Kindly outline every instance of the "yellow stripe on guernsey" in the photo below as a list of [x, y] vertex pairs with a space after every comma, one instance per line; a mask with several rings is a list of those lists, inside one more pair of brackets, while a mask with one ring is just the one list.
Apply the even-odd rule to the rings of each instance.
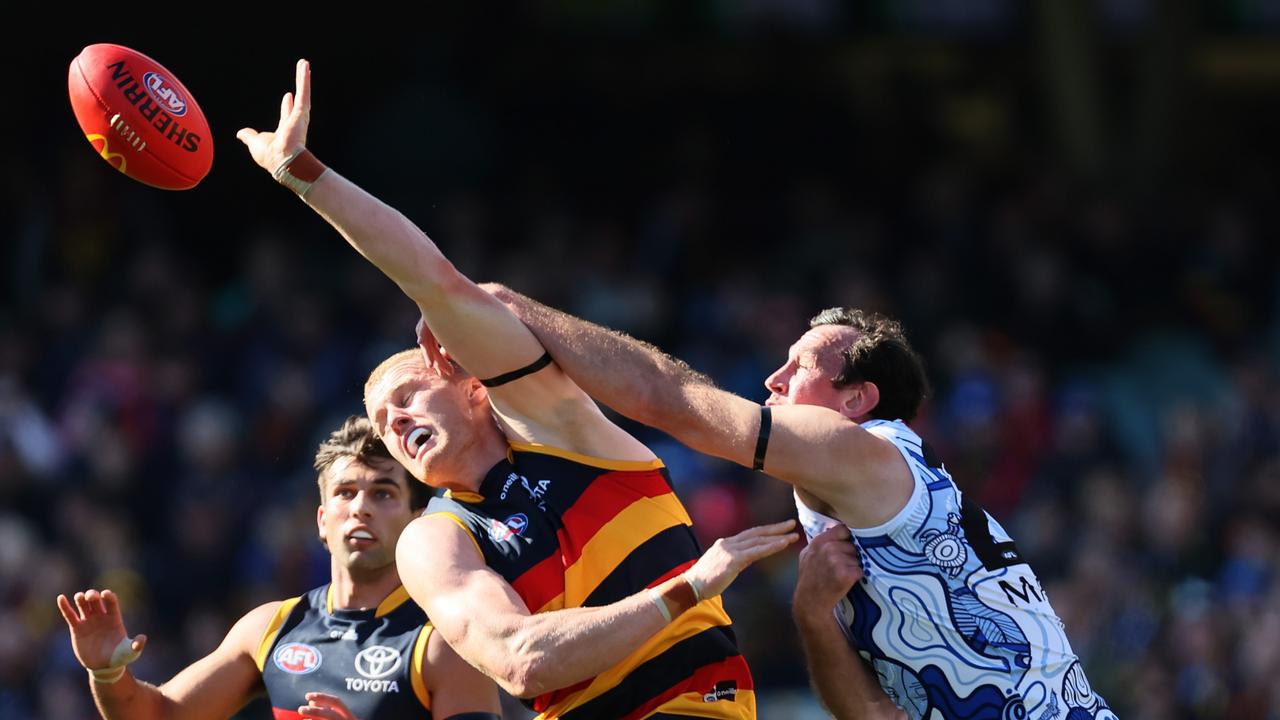
[[565, 570], [565, 606], [579, 607], [597, 586], [639, 547], [663, 530], [678, 525], [692, 525], [691, 520], [674, 494], [669, 493], [655, 497], [638, 499], [620, 512], [594, 534], [583, 549], [578, 560]]
[[552, 446], [535, 443], [511, 443], [510, 447], [516, 451], [537, 453], [559, 457], [581, 464], [602, 469], [622, 471], [634, 471], [655, 470], [664, 467], [662, 461], [656, 458], [649, 461], [636, 461], [614, 460], [580, 454]]
[[430, 710], [430, 697], [426, 687], [425, 678], [425, 659], [428, 640], [434, 627], [429, 623], [425, 623], [419, 633], [413, 649], [411, 664], [411, 684], [415, 694], [425, 709]]
[[[744, 720], [752, 720], [757, 717], [755, 697], [752, 690], [737, 689], [733, 702], [720, 702], [708, 703], [701, 692], [685, 693], [674, 698], [654, 709], [653, 713], [661, 713], [684, 717], [703, 717], [721, 720], [727, 717], [735, 717]], [[727, 712], [733, 712], [733, 716], [728, 715]]]
[[[408, 591], [401, 585], [391, 592], [377, 607], [375, 613], [375, 617], [383, 617], [396, 609], [410, 598]], [[326, 592], [326, 611], [331, 615], [334, 608], [334, 588], [331, 583]]]
[[469, 538], [482, 559], [484, 554], [476, 538], [467, 525], [460, 517], [453, 513], [444, 511], [433, 513], [430, 517], [442, 516], [452, 521], [462, 529], [466, 537]]
[[280, 629], [292, 610], [300, 601], [302, 597], [295, 597], [281, 602], [266, 629], [259, 643], [255, 656], [255, 663], [260, 672], [264, 669], [268, 654], [278, 634]]
[[[701, 603], [678, 618], [621, 662], [595, 678], [589, 686], [580, 692], [547, 709], [539, 718], [555, 717], [569, 709], [585, 703], [616, 686], [639, 665], [669, 650], [672, 646], [709, 628], [717, 626], [728, 626], [731, 622], [723, 607], [720, 596]], [[712, 717], [724, 717], [720, 714]]]

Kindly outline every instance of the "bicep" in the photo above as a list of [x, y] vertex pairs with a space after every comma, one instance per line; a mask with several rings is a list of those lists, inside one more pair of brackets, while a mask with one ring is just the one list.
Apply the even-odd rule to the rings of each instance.
[[397, 561], [402, 581], [412, 597], [425, 611], [438, 632], [459, 655], [472, 665], [492, 677], [506, 677], [511, 659], [506, 643], [516, 634], [522, 620], [530, 616], [530, 611], [509, 583], [485, 565], [483, 557], [468, 533], [448, 518], [437, 514], [415, 519], [400, 537], [397, 549]]
[[433, 632], [428, 640], [427, 659], [423, 669], [425, 682], [431, 698], [431, 709], [434, 717], [446, 718], [460, 713], [473, 712], [500, 713], [500, 704], [496, 684], [461, 658], [445, 641], [439, 632]]
[[772, 425], [763, 471], [811, 494], [834, 509], [839, 519], [861, 527], [877, 525], [894, 516], [909, 499], [913, 486], [911, 473], [897, 448], [891, 443], [873, 435], [856, 423], [828, 408], [805, 405], [772, 407]]
[[242, 707], [261, 687], [260, 680], [261, 676], [254, 659], [257, 642], [279, 603], [268, 603], [243, 616], [213, 652], [184, 669], [158, 689], [172, 705], [175, 712], [174, 717], [202, 720], [206, 718], [219, 720], [229, 717]]

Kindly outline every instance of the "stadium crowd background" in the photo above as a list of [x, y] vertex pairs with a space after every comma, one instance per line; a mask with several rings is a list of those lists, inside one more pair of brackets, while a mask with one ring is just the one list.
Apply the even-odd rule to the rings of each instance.
[[[1274, 118], [1280, 108], [1280, 1], [1173, 4], [1144, 0], [1091, 2], [754, 0], [679, 4], [539, 2], [495, 18], [457, 7], [420, 26], [217, 48], [121, 28], [18, 39], [6, 52], [10, 97], [42, 108], [46, 121], [29, 128], [5, 112], [0, 219], [0, 718], [92, 718], [88, 692], [52, 600], [57, 593], [107, 585], [123, 595], [129, 628], [153, 638], [136, 671], [156, 682], [213, 648], [236, 617], [257, 603], [298, 593], [327, 579], [327, 555], [314, 537], [316, 493], [310, 461], [319, 438], [359, 406], [364, 375], [382, 357], [413, 342], [414, 308], [313, 215], [256, 169], [232, 136], [240, 126], [269, 127], [298, 55], [314, 61], [313, 148], [321, 158], [407, 213], [473, 278], [501, 281], [532, 296], [653, 341], [751, 398], [817, 309], [845, 303], [898, 315], [928, 361], [937, 390], [918, 425], [963, 487], [1009, 528], [1041, 578], [1096, 686], [1123, 718], [1278, 718], [1280, 710], [1280, 274]], [[65, 100], [65, 66], [83, 45], [103, 40], [134, 46], [168, 64], [196, 94], [215, 130], [215, 170], [197, 190], [174, 195], [141, 187], [108, 170], [81, 139]], [[746, 574], [727, 596], [768, 719], [816, 715], [788, 611], [796, 558], [791, 552]], [[789, 492], [777, 482], [694, 454], [656, 433], [635, 428], [665, 458], [704, 539], [793, 514]]]

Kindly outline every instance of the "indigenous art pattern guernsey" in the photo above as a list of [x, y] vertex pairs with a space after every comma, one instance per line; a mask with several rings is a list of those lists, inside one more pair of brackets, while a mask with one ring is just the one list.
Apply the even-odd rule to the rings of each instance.
[[[533, 613], [610, 604], [675, 576], [690, 567], [702, 554], [691, 529], [691, 520], [674, 493], [662, 462], [627, 462], [603, 460], [536, 445], [513, 445], [506, 459], [488, 471], [478, 494], [454, 493], [431, 501], [425, 514], [444, 514], [468, 532], [489, 567], [505, 577]], [[755, 700], [751, 675], [736, 645], [729, 618], [717, 597], [684, 613], [619, 664], [587, 680], [537, 697], [528, 705], [544, 718], [619, 720], [658, 717], [755, 718]]]
[[403, 586], [392, 593], [375, 610], [332, 610], [331, 586], [325, 585], [284, 603], [278, 609], [260, 643], [256, 657], [276, 720], [297, 720], [297, 708], [306, 704], [305, 692], [320, 691], [339, 696], [360, 720], [402, 720], [406, 718], [431, 718], [429, 697], [423, 678], [424, 653], [432, 629], [423, 610], [412, 601]]
[[[964, 497], [929, 447], [905, 423], [876, 420], [862, 424], [870, 432], [895, 444], [913, 473], [914, 491], [906, 506], [891, 520], [876, 528], [849, 528], [866, 575], [835, 610], [840, 627], [875, 668], [881, 687], [912, 719], [964, 718], [970, 720], [1102, 720], [1116, 717], [1091, 687], [1040, 584], [1003, 528], [975, 503]], [[839, 521], [809, 509], [797, 495], [796, 502], [803, 528], [810, 539]]]

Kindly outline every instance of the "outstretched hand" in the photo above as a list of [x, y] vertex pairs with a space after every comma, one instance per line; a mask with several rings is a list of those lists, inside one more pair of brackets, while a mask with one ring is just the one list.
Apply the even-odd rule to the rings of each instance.
[[[57, 596], [57, 605], [69, 628], [74, 654], [84, 667], [91, 670], [104, 669], [117, 665], [116, 650], [127, 637], [117, 596], [110, 590], [90, 590], [74, 594], [74, 606], [65, 594]], [[147, 640], [146, 635], [139, 635], [131, 641], [129, 648], [135, 653], [140, 653], [145, 647]]]
[[310, 72], [309, 61], [299, 60], [296, 67], [295, 93], [285, 93], [281, 102], [279, 123], [275, 131], [260, 131], [250, 128], [244, 128], [238, 131], [236, 137], [247, 146], [254, 161], [268, 172], [273, 173], [287, 161], [305, 148], [311, 107]]
[[699, 596], [704, 600], [721, 594], [744, 569], [756, 561], [777, 553], [798, 539], [798, 533], [790, 532], [795, 526], [795, 520], [787, 520], [779, 523], [751, 528], [733, 536], [717, 540], [690, 569], [685, 572], [685, 576], [695, 587]]

